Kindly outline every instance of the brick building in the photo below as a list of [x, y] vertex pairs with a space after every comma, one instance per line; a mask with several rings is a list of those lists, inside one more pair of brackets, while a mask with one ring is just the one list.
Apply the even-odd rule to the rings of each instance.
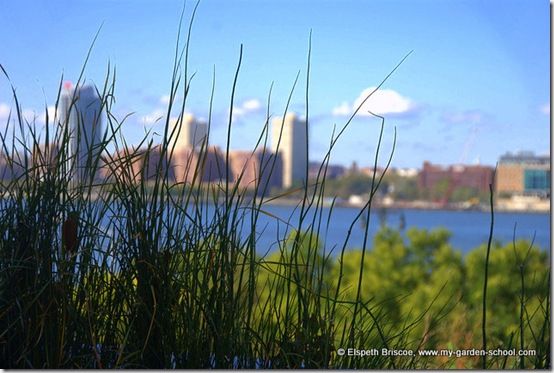
[[259, 150], [254, 152], [250, 151], [231, 151], [229, 155], [230, 170], [233, 177], [232, 182], [238, 183], [239, 187], [249, 189], [254, 189], [258, 186], [258, 194], [267, 193], [273, 188], [280, 188], [283, 184], [283, 165], [281, 156], [268, 151]]
[[[113, 159], [104, 171], [112, 174], [117, 180], [125, 182], [137, 183], [143, 181], [153, 180], [159, 172], [159, 165], [161, 154], [161, 147], [158, 145], [148, 149], [125, 148], [116, 153], [112, 158]], [[167, 167], [167, 161], [162, 163], [162, 171]]]
[[219, 147], [212, 146], [200, 151], [187, 147], [180, 148], [175, 150], [172, 156], [171, 165], [176, 182], [180, 183], [215, 182], [220, 182], [225, 180], [226, 176], [226, 157]]
[[[345, 175], [347, 171], [345, 167], [341, 165], [331, 164], [327, 164], [326, 176], [325, 174], [327, 180], [333, 179], [337, 179]], [[325, 170], [325, 166], [321, 167], [323, 163], [319, 162], [309, 162], [308, 175], [308, 180], [314, 180], [318, 177], [318, 173], [321, 179]], [[320, 173], [321, 168], [321, 175]]]
[[479, 192], [489, 192], [489, 186], [492, 182], [493, 174], [494, 169], [492, 167], [476, 165], [459, 165], [447, 166], [434, 165], [426, 161], [418, 177], [418, 187], [422, 190], [436, 190], [438, 183], [448, 183], [447, 193], [444, 197], [448, 200], [450, 194], [454, 190], [462, 187], [474, 189]]

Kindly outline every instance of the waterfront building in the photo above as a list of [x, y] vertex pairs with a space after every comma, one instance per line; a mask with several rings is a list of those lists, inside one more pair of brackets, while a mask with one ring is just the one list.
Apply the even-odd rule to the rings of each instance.
[[359, 167], [357, 162], [356, 161], [352, 161], [350, 168], [348, 170], [349, 174], [358, 174], [360, 171], [360, 167]]
[[101, 166], [100, 162], [100, 154], [102, 150], [102, 103], [96, 89], [92, 85], [74, 86], [68, 82], [64, 86], [60, 99], [60, 121], [63, 126], [68, 129], [68, 133], [70, 138], [70, 157], [68, 157], [68, 166], [73, 179], [80, 182], [98, 177], [96, 173], [92, 174], [90, 170], [97, 170]]
[[243, 188], [251, 190], [257, 189], [258, 195], [269, 194], [272, 188], [278, 187], [282, 187], [282, 161], [281, 156], [271, 152], [267, 149], [263, 150], [251, 151], [234, 150], [229, 153], [230, 170], [232, 174], [232, 181], [237, 184], [239, 188]]
[[172, 155], [171, 161], [171, 165], [175, 179], [175, 182], [180, 183], [186, 183], [190, 184], [195, 180], [194, 176], [197, 171], [198, 163], [198, 156], [196, 152], [192, 148], [188, 147], [184, 147], [180, 148], [176, 148]]
[[444, 201], [448, 200], [453, 191], [459, 188], [467, 188], [475, 190], [478, 193], [488, 193], [490, 184], [492, 183], [494, 169], [492, 167], [477, 165], [454, 165], [448, 166], [434, 165], [427, 161], [425, 161], [418, 177], [418, 186], [421, 190], [425, 190], [429, 191], [436, 190], [440, 183], [446, 184], [445, 193], [443, 197]]
[[194, 182], [220, 182], [226, 179], [226, 161], [224, 152], [219, 147], [213, 146], [206, 149], [196, 150], [190, 147], [182, 147], [178, 148], [173, 152], [170, 164], [175, 181], [179, 183], [186, 183], [190, 184]]
[[410, 178], [417, 177], [419, 172], [418, 171], [416, 168], [398, 168], [393, 170], [397, 175], [401, 177]]
[[216, 183], [224, 181], [226, 178], [226, 167], [227, 167], [225, 154], [218, 146], [213, 146], [199, 153], [198, 154], [198, 162], [200, 162], [199, 170], [200, 172], [202, 182]]
[[206, 149], [207, 145], [208, 133], [207, 123], [205, 120], [196, 118], [195, 116], [189, 113], [185, 113], [178, 119], [171, 119], [171, 125], [174, 130], [175, 145], [175, 149], [182, 149], [189, 148], [199, 150], [204, 146]]
[[[143, 181], [147, 181], [154, 180], [157, 176], [166, 171], [168, 164], [166, 160], [160, 164], [162, 153], [161, 145], [157, 145], [147, 149], [142, 148], [138, 149], [134, 148], [125, 148], [121, 150], [112, 157], [113, 161], [110, 164], [110, 171], [120, 182], [133, 183], [139, 183]], [[172, 169], [168, 169], [169, 174], [168, 177], [173, 178]]]
[[311, 180], [316, 180], [319, 174], [320, 179], [323, 178], [323, 174], [326, 168], [326, 172], [325, 176], [327, 180], [332, 180], [340, 178], [346, 174], [347, 170], [344, 166], [335, 164], [329, 164], [325, 167], [321, 162], [309, 162], [309, 166], [308, 177]]
[[306, 176], [308, 168], [308, 153], [307, 123], [305, 119], [299, 118], [295, 113], [287, 113], [284, 118], [276, 118], [272, 121], [271, 140], [271, 148], [272, 152], [281, 156], [283, 165], [282, 180], [282, 187], [289, 188], [294, 185], [306, 182]]
[[24, 174], [24, 169], [23, 165], [24, 161], [24, 156], [19, 152], [15, 151], [10, 155], [8, 155], [3, 152], [0, 152], [0, 182], [9, 182], [16, 178], [17, 178]]
[[40, 180], [44, 179], [45, 176], [54, 172], [58, 169], [58, 160], [60, 153], [59, 148], [56, 144], [53, 143], [49, 144], [34, 144], [31, 157], [32, 165], [32, 171], [39, 181]]
[[496, 178], [496, 192], [500, 194], [550, 196], [551, 179], [550, 160], [550, 156], [537, 156], [532, 152], [520, 152], [515, 154], [507, 153], [500, 157], [498, 164]]
[[358, 173], [365, 176], [369, 177], [373, 177], [374, 173], [376, 177], [380, 177], [385, 171], [385, 169], [383, 168], [378, 166], [378, 167], [374, 169], [373, 167], [359, 167], [358, 169]]

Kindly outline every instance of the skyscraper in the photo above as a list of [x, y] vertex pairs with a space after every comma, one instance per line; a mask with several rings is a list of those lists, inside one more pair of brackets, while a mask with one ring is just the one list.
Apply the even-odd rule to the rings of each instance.
[[191, 148], [196, 149], [200, 149], [207, 138], [207, 123], [203, 120], [195, 118], [192, 114], [184, 113], [180, 121], [178, 120], [173, 120], [172, 123], [173, 129], [180, 124], [181, 128], [177, 128], [175, 134], [175, 148], [178, 149]]
[[285, 118], [275, 118], [272, 122], [271, 148], [273, 152], [281, 154], [283, 174], [282, 178], [283, 182], [283, 187], [288, 188], [297, 183], [305, 182], [306, 174], [308, 165], [307, 146], [307, 121], [298, 117], [293, 113], [287, 113]]
[[102, 129], [102, 118], [101, 114], [102, 104], [95, 88], [89, 85], [79, 86], [73, 87], [71, 83], [67, 82], [61, 95], [60, 103], [61, 107], [60, 120], [62, 124], [67, 127], [70, 138], [70, 156], [68, 166], [74, 180], [81, 182], [98, 176], [96, 173], [100, 166], [100, 153], [102, 149], [101, 142], [103, 134]]

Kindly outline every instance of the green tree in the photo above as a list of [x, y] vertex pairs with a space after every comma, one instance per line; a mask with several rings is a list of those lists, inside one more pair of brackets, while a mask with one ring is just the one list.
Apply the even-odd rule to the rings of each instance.
[[418, 187], [417, 182], [417, 177], [406, 177], [400, 176], [396, 174], [391, 173], [387, 173], [383, 179], [383, 183], [386, 183], [389, 187], [388, 189], [391, 193], [392, 197], [396, 200], [412, 201], [421, 198], [421, 193]]
[[449, 189], [450, 188], [451, 180], [447, 179], [448, 178], [444, 178], [439, 181], [431, 188], [430, 193], [430, 198], [434, 200], [440, 200], [449, 196], [447, 194]]
[[[504, 344], [508, 342], [512, 334], [519, 335], [521, 301], [524, 306], [525, 331], [525, 344], [532, 349], [537, 348], [535, 338], [539, 335], [544, 323], [544, 313], [547, 308], [547, 299], [549, 291], [549, 263], [548, 254], [536, 247], [530, 247], [530, 243], [525, 241], [517, 241], [515, 245], [509, 244], [502, 246], [495, 242], [491, 249], [489, 263], [487, 306], [487, 328], [490, 335], [491, 343]], [[468, 254], [466, 258], [467, 278], [466, 276], [467, 291], [465, 300], [469, 307], [476, 312], [480, 312], [482, 301], [482, 289], [484, 280], [486, 247], [483, 245]], [[522, 276], [523, 275], [524, 298], [521, 300]]]
[[340, 179], [326, 181], [326, 192], [328, 195], [337, 196], [345, 199], [352, 195], [359, 195], [368, 194], [371, 189], [371, 182], [372, 178], [369, 176], [361, 174], [348, 174]]

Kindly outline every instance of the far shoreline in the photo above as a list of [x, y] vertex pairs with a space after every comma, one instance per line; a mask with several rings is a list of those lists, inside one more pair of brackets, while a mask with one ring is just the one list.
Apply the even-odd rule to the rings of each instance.
[[[470, 205], [463, 203], [449, 203], [445, 204], [441, 203], [420, 200], [412, 201], [388, 201], [385, 203], [379, 200], [374, 200], [371, 205], [372, 209], [399, 210], [443, 211], [478, 212], [490, 212], [490, 206], [487, 204], [476, 204]], [[548, 198], [548, 208], [545, 208], [546, 202], [542, 203], [543, 208], [529, 208], [525, 209], [519, 208], [508, 208], [509, 204], [504, 200], [495, 200], [494, 209], [495, 213], [541, 214], [551, 214], [551, 202]], [[263, 198], [262, 204], [276, 206], [301, 206], [301, 199], [269, 196]], [[366, 203], [352, 203], [347, 200], [337, 198], [333, 204], [333, 197], [323, 197], [323, 203], [318, 204], [323, 207], [330, 207], [330, 206], [346, 208], [362, 208]], [[87, 193], [92, 201], [98, 199], [98, 191], [94, 188]], [[5, 200], [10, 198], [8, 190], [0, 194], [0, 199]], [[252, 195], [245, 198], [244, 203], [251, 201], [254, 196]], [[260, 197], [255, 197], [259, 201]]]
[[[432, 211], [477, 212], [490, 212], [489, 206], [481, 205], [473, 206], [468, 208], [459, 206], [452, 205], [442, 206], [437, 203], [424, 201], [404, 202], [397, 202], [386, 204], [375, 201], [372, 205], [373, 209], [400, 210], [413, 210]], [[511, 209], [494, 205], [494, 213], [509, 213], [532, 214], [546, 214], [550, 215], [551, 209], [546, 210], [542, 209]], [[288, 198], [277, 198], [263, 203], [267, 205], [280, 206], [295, 206], [301, 204], [301, 200]], [[334, 207], [351, 208], [362, 208], [364, 204], [351, 203], [347, 201], [334, 202]], [[331, 202], [323, 202], [323, 207], [331, 207]]]

